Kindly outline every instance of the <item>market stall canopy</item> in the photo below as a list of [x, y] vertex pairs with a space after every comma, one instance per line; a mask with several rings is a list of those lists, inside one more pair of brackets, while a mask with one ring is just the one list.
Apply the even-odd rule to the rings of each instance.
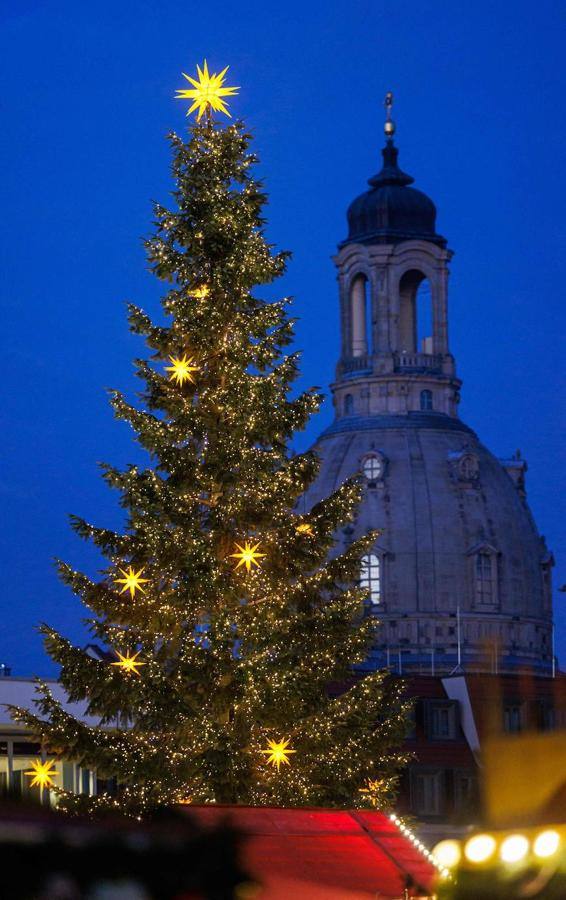
[[403, 897], [407, 887], [409, 897], [422, 897], [432, 894], [436, 876], [435, 868], [423, 853], [387, 814], [371, 810], [349, 810], [226, 807], [216, 806], [185, 807], [187, 814], [194, 817], [200, 825], [213, 828], [226, 821], [248, 837], [243, 846], [243, 866], [263, 887], [257, 900], [288, 900], [292, 897], [302, 900], [390, 900]]

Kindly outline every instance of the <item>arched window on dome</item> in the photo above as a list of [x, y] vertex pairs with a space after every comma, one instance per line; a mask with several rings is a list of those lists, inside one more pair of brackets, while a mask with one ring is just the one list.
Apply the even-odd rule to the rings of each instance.
[[372, 320], [368, 310], [369, 302], [368, 282], [365, 275], [359, 274], [353, 279], [350, 289], [350, 322], [351, 344], [351, 356], [356, 357], [363, 356], [371, 351], [369, 339], [370, 330], [367, 324]]
[[498, 601], [497, 578], [497, 558], [496, 554], [485, 550], [481, 550], [476, 554], [474, 564], [475, 586], [475, 595], [476, 603], [485, 606], [492, 606], [496, 605]]
[[381, 560], [374, 552], [363, 556], [361, 562], [360, 587], [366, 590], [369, 596], [369, 599], [372, 604], [379, 604], [382, 600]]
[[402, 353], [418, 353], [433, 354], [433, 328], [431, 290], [429, 281], [421, 271], [412, 269], [403, 274], [399, 283], [399, 343], [398, 350]]
[[433, 396], [431, 390], [425, 389], [420, 392], [420, 407], [421, 411], [429, 411], [433, 410]]
[[353, 415], [354, 411], [354, 399], [352, 394], [346, 394], [344, 398], [344, 415]]

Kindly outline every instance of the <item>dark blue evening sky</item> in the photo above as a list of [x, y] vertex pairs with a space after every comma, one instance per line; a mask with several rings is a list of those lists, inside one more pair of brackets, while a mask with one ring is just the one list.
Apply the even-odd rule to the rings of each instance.
[[[162, 288], [146, 271], [141, 237], [150, 233], [151, 199], [166, 200], [170, 186], [167, 130], [184, 130], [184, 106], [171, 98], [182, 77], [206, 56], [214, 69], [230, 64], [231, 82], [243, 87], [232, 108], [253, 128], [269, 195], [269, 238], [295, 254], [278, 292], [296, 295], [297, 346], [303, 350], [303, 385], [329, 385], [338, 350], [337, 291], [331, 255], [345, 234], [345, 209], [380, 164], [384, 91], [394, 90], [400, 164], [438, 204], [438, 228], [455, 251], [450, 287], [451, 345], [464, 381], [462, 415], [494, 453], [505, 457], [520, 448], [529, 462], [528, 497], [539, 527], [556, 555], [556, 585], [566, 582], [564, 383], [566, 276], [566, 113], [566, 8], [560, 0], [474, 0], [263, 2], [76, 0], [0, 0], [2, 236], [0, 243], [3, 465], [0, 480], [2, 559], [0, 658], [18, 675], [53, 672], [33, 626], [42, 619], [80, 641], [82, 609], [78, 600], [57, 582], [51, 561], [55, 555], [94, 572], [97, 556], [68, 529], [67, 514], [74, 511], [99, 524], [118, 525], [117, 497], [102, 484], [95, 466], [100, 459], [123, 465], [135, 456], [129, 429], [112, 419], [103, 388], [134, 389], [131, 360], [143, 347], [127, 331], [123, 305], [128, 298], [154, 312]], [[566, 661], [566, 594], [556, 594], [558, 648]], [[304, 448], [332, 418], [329, 402], [296, 444]]]

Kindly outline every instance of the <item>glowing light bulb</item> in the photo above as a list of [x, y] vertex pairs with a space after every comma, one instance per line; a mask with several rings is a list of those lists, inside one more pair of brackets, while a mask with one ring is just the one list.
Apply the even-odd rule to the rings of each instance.
[[534, 841], [533, 850], [534, 854], [540, 858], [546, 858], [555, 854], [559, 848], [561, 842], [560, 835], [555, 830], [547, 830], [539, 834]]
[[527, 855], [529, 848], [529, 842], [525, 836], [518, 834], [508, 836], [502, 843], [500, 849], [500, 856], [503, 862], [510, 863], [515, 863], [520, 861]]
[[472, 863], [482, 863], [489, 859], [495, 851], [496, 844], [495, 840], [491, 835], [485, 834], [479, 834], [470, 838], [465, 845], [464, 850], [465, 857]]
[[448, 839], [440, 842], [433, 848], [432, 855], [436, 863], [440, 866], [447, 869], [451, 869], [456, 867], [460, 861], [461, 857], [461, 848], [458, 841]]

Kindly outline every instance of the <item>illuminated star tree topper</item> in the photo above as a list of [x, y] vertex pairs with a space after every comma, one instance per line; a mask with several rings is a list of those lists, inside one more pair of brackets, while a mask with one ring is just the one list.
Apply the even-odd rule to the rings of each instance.
[[198, 109], [197, 122], [205, 112], [210, 116], [210, 110], [219, 111], [231, 118], [226, 102], [221, 98], [236, 95], [240, 87], [228, 86], [223, 85], [229, 66], [225, 67], [219, 74], [209, 74], [207, 62], [205, 58], [202, 69], [197, 64], [198, 81], [184, 73], [183, 77], [194, 87], [187, 89], [177, 89], [176, 94], [176, 99], [190, 99], [194, 101], [187, 111], [187, 116]]

